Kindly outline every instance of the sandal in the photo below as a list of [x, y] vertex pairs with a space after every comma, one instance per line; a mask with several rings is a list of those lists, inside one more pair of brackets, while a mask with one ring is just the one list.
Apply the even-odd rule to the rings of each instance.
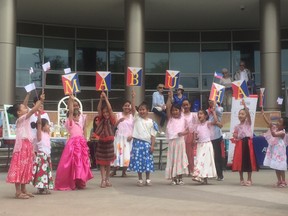
[[126, 173], [122, 173], [122, 176], [120, 177], [126, 177], [128, 175]]
[[17, 194], [15, 196], [16, 199], [29, 199], [30, 198], [27, 194], [21, 193]]
[[252, 181], [246, 181], [245, 186], [252, 186]]
[[108, 181], [110, 180], [106, 180], [106, 187], [112, 187], [112, 184]]
[[244, 180], [241, 180], [240, 183], [241, 186], [245, 186], [245, 184]]
[[31, 193], [27, 192], [23, 193], [26, 195], [27, 195], [27, 196], [32, 198], [33, 197], [35, 196]]
[[102, 188], [106, 188], [106, 184], [105, 180], [102, 180], [100, 186]]

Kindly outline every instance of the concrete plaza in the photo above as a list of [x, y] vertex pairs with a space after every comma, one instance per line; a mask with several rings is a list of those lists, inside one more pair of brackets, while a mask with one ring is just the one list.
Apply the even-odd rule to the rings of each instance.
[[[288, 215], [288, 188], [278, 188], [272, 185], [277, 181], [274, 170], [261, 170], [257, 173], [253, 173], [253, 186], [249, 187], [239, 185], [239, 180], [238, 173], [233, 173], [230, 171], [225, 171], [225, 180], [220, 182], [214, 180], [210, 180], [208, 185], [200, 185], [187, 177], [184, 178], [185, 185], [181, 186], [174, 186], [170, 185], [170, 181], [164, 179], [164, 171], [157, 171], [151, 175], [153, 186], [136, 187], [136, 182], [137, 178], [135, 173], [128, 172], [128, 177], [123, 178], [118, 175], [110, 180], [114, 187], [103, 189], [99, 187], [100, 179], [100, 175], [99, 171], [93, 171], [95, 177], [88, 184], [86, 190], [66, 191], [53, 191], [51, 195], [38, 195], [27, 200], [20, 200], [14, 198], [15, 189], [13, 184], [9, 184], [5, 183], [6, 173], [0, 173], [0, 216], [29, 216], [33, 215], [50, 216], [56, 215], [83, 216], [115, 215], [119, 216], [124, 215], [145, 215], [149, 216], [154, 215], [197, 215], [230, 216], [239, 215], [268, 216]], [[35, 190], [32, 186], [28, 186], [28, 191], [35, 192]]]

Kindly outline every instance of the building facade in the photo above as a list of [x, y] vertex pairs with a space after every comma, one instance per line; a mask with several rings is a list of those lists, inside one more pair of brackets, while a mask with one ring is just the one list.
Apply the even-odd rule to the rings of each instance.
[[[219, 71], [223, 68], [228, 68], [232, 77], [239, 66], [240, 61], [245, 61], [247, 67], [252, 73], [257, 86], [266, 88], [267, 95], [265, 110], [279, 110], [276, 100], [278, 96], [284, 96], [285, 83], [288, 84], [288, 15], [282, 12], [288, 9], [288, 2], [281, 0], [242, 0], [236, 1], [232, 4], [230, 0], [220, 0], [217, 5], [222, 10], [214, 12], [215, 8], [207, 1], [196, 0], [191, 3], [181, 0], [175, 6], [175, 1], [151, 0], [110, 0], [106, 1], [100, 0], [95, 3], [84, 0], [75, 4], [65, 0], [57, 6], [52, 4], [58, 2], [53, 0], [41, 6], [36, 0], [28, 0], [25, 4], [21, 1], [11, 0], [0, 0], [0, 28], [5, 30], [0, 32], [0, 57], [1, 77], [0, 86], [1, 92], [0, 105], [20, 102], [25, 94], [24, 86], [34, 81], [39, 91], [44, 86], [47, 98], [46, 109], [56, 109], [57, 102], [64, 96], [61, 78], [64, 68], [69, 67], [78, 73], [81, 87], [81, 92], [77, 96], [82, 102], [86, 111], [95, 110], [99, 93], [95, 92], [95, 71], [112, 71], [112, 90], [108, 95], [115, 110], [120, 110], [124, 96], [129, 99], [130, 89], [125, 86], [125, 75], [127, 66], [143, 67], [145, 73], [144, 77], [145, 85], [136, 89], [138, 103], [143, 100], [150, 102], [152, 94], [158, 83], [164, 83], [166, 69], [181, 71], [180, 81], [192, 102], [198, 99], [205, 108], [213, 78], [214, 71]], [[51, 70], [44, 74], [40, 66], [49, 60], [51, 64]], [[98, 17], [91, 15], [88, 7], [97, 7]], [[78, 12], [73, 17], [64, 16], [71, 10]], [[33, 67], [35, 72], [30, 76], [29, 67]]]

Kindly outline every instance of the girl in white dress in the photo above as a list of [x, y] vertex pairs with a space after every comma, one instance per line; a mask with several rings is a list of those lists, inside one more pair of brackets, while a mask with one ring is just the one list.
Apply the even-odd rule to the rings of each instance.
[[286, 130], [288, 130], [288, 119], [287, 117], [281, 118], [278, 120], [277, 125], [273, 125], [268, 119], [265, 115], [265, 114], [262, 108], [262, 114], [266, 123], [270, 126], [270, 130], [265, 133], [264, 136], [266, 139], [268, 143], [268, 145], [265, 157], [263, 164], [264, 166], [268, 166], [273, 169], [275, 170], [276, 175], [278, 182], [277, 180], [276, 186], [279, 187], [284, 188], [282, 187], [287, 187], [287, 184], [285, 180], [285, 172], [287, 169], [287, 164], [286, 147], [288, 143], [288, 137], [286, 134]]

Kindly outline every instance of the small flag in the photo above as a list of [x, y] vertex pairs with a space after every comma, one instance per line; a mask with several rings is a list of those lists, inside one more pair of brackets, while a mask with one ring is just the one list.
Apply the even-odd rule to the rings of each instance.
[[279, 97], [278, 96], [277, 101], [278, 105], [282, 105], [283, 103], [283, 98]]
[[142, 68], [136, 67], [128, 67], [127, 72], [126, 86], [141, 86], [142, 84]]
[[218, 102], [221, 104], [223, 101], [225, 90], [225, 86], [220, 85], [216, 83], [212, 83], [209, 99], [210, 100]]
[[110, 91], [111, 89], [111, 72], [107, 71], [96, 71], [96, 91]]
[[171, 89], [169, 88], [176, 88], [177, 90], [179, 83], [180, 71], [168, 70], [166, 70], [165, 83], [165, 88]]
[[263, 107], [264, 101], [264, 94], [265, 88], [260, 88], [260, 94], [259, 103], [259, 107]]
[[35, 83], [33, 81], [33, 83], [26, 85], [25, 88], [26, 92], [31, 92], [31, 91], [36, 89]]
[[33, 67], [30, 67], [29, 71], [29, 75], [30, 74], [34, 73], [34, 71]]
[[215, 71], [214, 73], [214, 77], [220, 79], [224, 78], [223, 77], [223, 74], [221, 73], [219, 73]]
[[50, 71], [50, 62], [48, 62], [42, 65], [42, 67], [44, 72], [48, 71], [49, 69]]
[[249, 96], [249, 93], [247, 84], [245, 80], [240, 80], [232, 82], [232, 86], [233, 94], [232, 96], [236, 99], [244, 98]]
[[64, 70], [65, 75], [66, 74], [71, 73], [71, 68], [67, 68], [65, 69]]
[[80, 92], [80, 86], [78, 77], [77, 73], [70, 73], [66, 75], [62, 75], [62, 82], [65, 96], [66, 95], [68, 95]]

